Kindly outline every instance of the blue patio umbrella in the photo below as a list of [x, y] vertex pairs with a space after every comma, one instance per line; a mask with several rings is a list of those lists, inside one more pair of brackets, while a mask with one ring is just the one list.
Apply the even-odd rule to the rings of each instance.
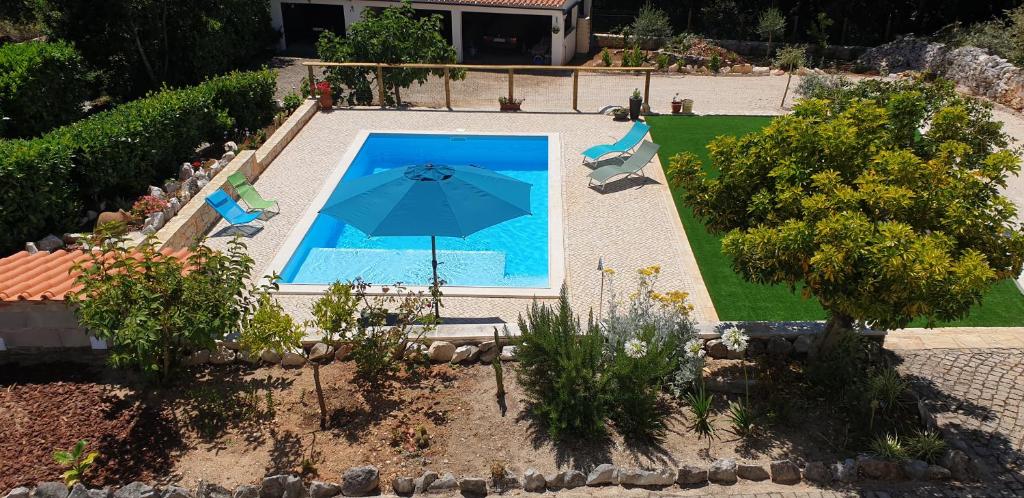
[[[434, 287], [438, 286], [436, 243], [436, 236], [465, 237], [483, 229], [511, 219], [530, 214], [530, 184], [474, 165], [446, 165], [425, 164], [396, 168], [341, 183], [329, 202], [320, 211], [355, 227], [369, 236], [430, 236]], [[435, 314], [439, 316], [439, 306], [435, 300]]]

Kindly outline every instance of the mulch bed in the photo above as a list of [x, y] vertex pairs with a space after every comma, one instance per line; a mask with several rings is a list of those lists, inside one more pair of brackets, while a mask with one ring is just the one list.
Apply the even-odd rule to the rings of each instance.
[[[181, 447], [182, 438], [170, 414], [155, 404], [142, 403], [143, 393], [100, 377], [110, 374], [91, 367], [63, 364], [31, 367], [4, 366], [5, 374], [0, 381], [0, 411], [3, 415], [0, 429], [0, 493], [20, 485], [29, 485], [37, 482], [59, 480], [63, 469], [53, 461], [52, 454], [55, 450], [67, 450], [82, 438], [89, 442], [89, 449], [101, 452], [95, 467], [89, 474], [89, 486], [103, 486], [139, 480], [153, 481], [168, 474], [173, 465], [175, 451]], [[59, 376], [59, 381], [49, 380]]]

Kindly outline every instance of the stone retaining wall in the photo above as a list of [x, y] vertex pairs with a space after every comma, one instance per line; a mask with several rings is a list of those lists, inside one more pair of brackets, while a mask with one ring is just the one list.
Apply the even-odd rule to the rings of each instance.
[[934, 72], [953, 81], [977, 95], [985, 97], [1018, 110], [1024, 109], [1024, 70], [1000, 57], [988, 54], [985, 50], [974, 47], [953, 47], [916, 38], [905, 37], [867, 51], [859, 59], [860, 63], [875, 69], [882, 69], [884, 65], [892, 72], [909, 70]]
[[[768, 52], [768, 42], [744, 40], [708, 39], [709, 42], [741, 55], [747, 56], [764, 57]], [[836, 45], [825, 48], [825, 55], [826, 59], [854, 60], [870, 48], [859, 46], [842, 46]], [[601, 48], [620, 49], [625, 48], [625, 39], [624, 35], [605, 33], [594, 33], [594, 47]], [[669, 43], [672, 39], [658, 39], [640, 44], [642, 49], [649, 50], [656, 50], [663, 47]], [[814, 52], [816, 57], [820, 58], [820, 49], [815, 47], [810, 49]], [[782, 43], [776, 42], [772, 44], [775, 49], [786, 45]]]

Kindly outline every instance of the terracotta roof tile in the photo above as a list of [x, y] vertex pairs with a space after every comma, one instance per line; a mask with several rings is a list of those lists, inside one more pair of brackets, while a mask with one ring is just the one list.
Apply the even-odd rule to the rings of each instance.
[[[80, 250], [70, 251], [59, 250], [51, 253], [43, 252], [32, 254], [22, 251], [0, 260], [0, 301], [41, 300], [63, 300], [68, 293], [80, 289], [74, 284], [79, 272], [73, 272], [72, 267], [76, 262], [88, 259], [89, 255]], [[161, 251], [163, 255], [183, 259], [190, 253], [187, 249], [174, 250], [166, 249]]]
[[[415, 3], [433, 3], [440, 4], [496, 7], [519, 8], [561, 9], [565, 3], [565, 0], [414, 0]], [[397, 2], [401, 0], [391, 0]]]

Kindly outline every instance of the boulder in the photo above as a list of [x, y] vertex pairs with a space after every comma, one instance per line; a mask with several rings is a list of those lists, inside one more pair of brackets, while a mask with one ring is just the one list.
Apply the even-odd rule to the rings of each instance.
[[288, 475], [277, 475], [265, 477], [262, 481], [259, 492], [259, 498], [282, 498], [284, 494], [284, 485]]
[[165, 191], [159, 187], [155, 186], [149, 186], [147, 191], [147, 195], [160, 199], [166, 199], [167, 195]]
[[545, 474], [544, 478], [546, 482], [546, 485], [549, 490], [557, 490], [561, 489], [565, 487], [566, 477], [566, 471], [560, 471], [553, 473]]
[[[67, 498], [69, 494], [69, 490], [65, 484], [60, 482], [41, 482], [31, 491], [30, 496], [32, 498]], [[133, 498], [139, 498], [137, 497], [130, 497]]]
[[477, 346], [465, 345], [456, 348], [453, 356], [450, 361], [454, 364], [464, 362], [470, 362], [474, 360], [477, 354], [478, 350]]
[[168, 208], [172, 211], [172, 215], [176, 214], [180, 211], [181, 205], [181, 201], [176, 197], [172, 197], [168, 202]]
[[222, 345], [217, 347], [216, 351], [209, 355], [209, 363], [216, 365], [223, 365], [232, 363], [236, 359], [236, 355], [235, 351], [228, 349]]
[[[156, 490], [153, 487], [141, 482], [133, 482], [118, 489], [113, 495], [114, 498], [155, 498], [157, 494]], [[43, 498], [41, 497], [32, 497], [35, 498]]]
[[209, 483], [201, 479], [197, 487], [196, 498], [232, 498], [232, 494], [230, 490], [216, 484]]
[[708, 479], [712, 482], [720, 484], [733, 484], [737, 482], [737, 465], [735, 460], [731, 459], [718, 459], [709, 467], [708, 474]]
[[474, 496], [485, 496], [487, 493], [487, 487], [485, 479], [479, 478], [464, 478], [458, 481], [458, 486], [463, 495]]
[[194, 366], [203, 365], [210, 362], [211, 358], [211, 354], [210, 351], [204, 349], [204, 350], [195, 351], [185, 359], [185, 364], [188, 366]]
[[285, 477], [283, 484], [283, 498], [305, 498], [307, 494], [302, 478], [298, 476], [292, 476], [290, 475]]
[[857, 481], [857, 466], [855, 460], [851, 459], [846, 459], [841, 462], [837, 462], [831, 466], [831, 474], [835, 480], [845, 483], [851, 483]]
[[4, 498], [28, 498], [32, 494], [32, 490], [27, 488], [23, 486], [20, 486], [11, 490], [10, 490]]
[[814, 340], [813, 336], [804, 334], [797, 337], [792, 344], [794, 353], [802, 355], [809, 355], [813, 356], [812, 350], [814, 344]]
[[763, 465], [742, 463], [737, 465], [737, 477], [747, 480], [756, 481], [761, 481], [769, 479], [769, 474]]
[[180, 181], [184, 181], [190, 179], [194, 174], [194, 169], [190, 162], [186, 162], [182, 164], [179, 170], [179, 175], [178, 177]]
[[144, 226], [149, 226], [156, 230], [158, 230], [164, 226], [165, 220], [164, 213], [161, 211], [150, 214], [144, 221]]
[[500, 359], [503, 361], [511, 361], [515, 360], [516, 350], [516, 346], [505, 346], [501, 348]]
[[318, 361], [329, 360], [333, 358], [334, 351], [333, 347], [321, 342], [317, 342], [311, 349], [309, 353], [309, 361]]
[[882, 480], [897, 480], [903, 478], [903, 471], [899, 462], [874, 457], [865, 455], [861, 455], [856, 459], [858, 472], [867, 479]]
[[618, 481], [620, 485], [635, 486], [645, 486], [658, 487], [669, 486], [675, 483], [677, 476], [677, 472], [670, 469], [664, 468], [651, 471], [647, 470], [631, 468], [632, 469], [619, 469], [618, 474]]
[[927, 479], [927, 474], [929, 466], [928, 463], [917, 459], [911, 459], [903, 462], [903, 472], [910, 480], [923, 480]]
[[774, 76], [781, 76], [786, 74], [786, 72], [784, 70], [780, 69], [776, 69], [771, 71], [771, 75]]
[[172, 196], [179, 191], [181, 186], [181, 181], [170, 179], [164, 182], [163, 190], [167, 193], [168, 197], [174, 198]]
[[832, 474], [823, 462], [817, 461], [806, 463], [806, 465], [802, 474], [804, 480], [818, 484], [829, 484], [832, 480]]
[[789, 485], [799, 483], [801, 478], [800, 468], [790, 460], [778, 460], [772, 461], [770, 465], [772, 482]]
[[[183, 487], [175, 485], [170, 485], [162, 490], [161, 494], [161, 498], [193, 498], [193, 494], [187, 489]], [[199, 484], [202, 485], [202, 482]]]
[[235, 152], [231, 151], [229, 151], [222, 155], [222, 156], [220, 160], [226, 164], [226, 163], [230, 163], [236, 156]]
[[[69, 494], [68, 493], [68, 498], [89, 498], [88, 490], [85, 486], [80, 483], [75, 483], [72, 487]], [[188, 497], [179, 497], [182, 498], [190, 498]]]
[[55, 235], [50, 234], [35, 243], [38, 250], [43, 251], [51, 252], [64, 246], [63, 240]]
[[772, 358], [778, 360], [784, 360], [790, 355], [793, 349], [793, 345], [786, 339], [782, 337], [776, 336], [769, 339], [767, 345], [767, 354]]
[[437, 363], [441, 363], [450, 362], [454, 355], [456, 347], [452, 343], [445, 341], [434, 341], [430, 346], [428, 350], [428, 356], [431, 361]]
[[224, 145], [224, 150], [227, 152], [237, 152], [239, 148], [237, 144], [233, 141], [227, 141]]
[[362, 466], [348, 469], [343, 473], [342, 478], [341, 493], [345, 496], [367, 496], [375, 492], [379, 486], [379, 473], [377, 468], [373, 466]]
[[564, 484], [563, 488], [570, 489], [585, 486], [586, 484], [587, 476], [580, 471], [576, 470], [570, 470], [565, 473]]
[[341, 487], [337, 484], [319, 481], [313, 481], [309, 487], [309, 494], [310, 498], [331, 498], [341, 494]]
[[546, 488], [547, 483], [545, 478], [541, 473], [534, 469], [530, 468], [524, 472], [523, 481], [523, 490], [530, 492], [543, 492]]
[[24, 250], [29, 254], [34, 254], [38, 253], [39, 250], [34, 242], [27, 242], [26, 241]]
[[295, 368], [304, 366], [306, 362], [305, 356], [294, 352], [286, 352], [282, 355], [281, 366], [287, 368]]
[[967, 481], [971, 480], [974, 474], [974, 466], [971, 460], [962, 450], [952, 449], [947, 451], [942, 460], [941, 465], [949, 471], [952, 478], [961, 481]]
[[494, 341], [485, 341], [478, 346], [478, 357], [481, 362], [490, 364], [500, 351]]
[[458, 481], [452, 473], [445, 473], [433, 481], [427, 488], [427, 492], [448, 492], [455, 489], [458, 489]]
[[947, 468], [937, 465], [929, 465], [926, 474], [926, 479], [931, 480], [948, 480], [951, 476], [951, 472]]
[[201, 191], [203, 188], [209, 184], [210, 180], [205, 178], [201, 178], [197, 180], [196, 185], [197, 191]]
[[753, 71], [753, 66], [750, 64], [736, 64], [738, 65], [733, 65], [731, 69], [731, 73], [744, 74], [751, 74]]
[[337, 350], [335, 354], [335, 359], [338, 361], [343, 361], [348, 359], [354, 348], [354, 346], [350, 343], [343, 343], [337, 346]]
[[414, 479], [408, 477], [395, 477], [392, 481], [391, 485], [392, 489], [396, 494], [404, 495], [413, 494], [415, 487]]
[[439, 477], [437, 473], [432, 471], [426, 471], [419, 478], [414, 479], [414, 493], [418, 494], [426, 492], [430, 485]]
[[615, 484], [618, 482], [617, 467], [610, 464], [600, 464], [589, 473], [586, 484], [588, 486], [598, 486], [602, 485]]
[[236, 487], [232, 495], [232, 498], [259, 498], [260, 492], [260, 487], [252, 485], [241, 485]]
[[706, 485], [708, 482], [708, 470], [692, 465], [683, 465], [678, 469], [676, 481], [680, 486], [701, 485]]
[[272, 364], [279, 364], [282, 360], [282, 355], [274, 351], [268, 349], [263, 351], [260, 355], [260, 359], [264, 362]]
[[104, 224], [114, 222], [123, 223], [127, 224], [132, 220], [131, 215], [123, 210], [119, 210], [115, 212], [109, 211], [102, 212], [97, 216], [96, 225], [98, 227]]
[[729, 356], [729, 351], [725, 344], [719, 339], [714, 339], [709, 341], [705, 344], [705, 348], [707, 351], [707, 356], [716, 359], [725, 359]]

